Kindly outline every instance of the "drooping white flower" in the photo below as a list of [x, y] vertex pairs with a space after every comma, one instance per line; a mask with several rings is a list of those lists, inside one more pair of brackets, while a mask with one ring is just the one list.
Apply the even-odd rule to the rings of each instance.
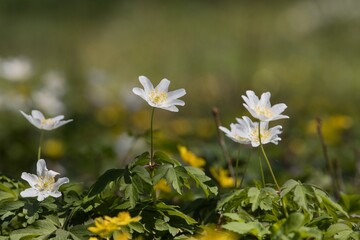
[[25, 118], [32, 124], [36, 127], [40, 129], [47, 130], [49, 131], [57, 128], [74, 120], [71, 119], [69, 120], [61, 120], [65, 118], [64, 117], [63, 115], [60, 115], [53, 118], [45, 118], [43, 114], [39, 111], [37, 110], [33, 110], [30, 115], [25, 114], [23, 111], [20, 111]]
[[280, 114], [287, 108], [286, 104], [282, 103], [271, 106], [270, 99], [271, 95], [270, 92], [266, 92], [262, 94], [260, 99], [256, 96], [254, 92], [249, 90], [250, 91], [246, 91], [246, 96], [243, 95], [242, 97], [245, 101], [244, 106], [250, 113], [253, 117], [258, 119], [261, 121], [271, 121], [279, 119], [288, 118], [290, 117]]
[[55, 182], [55, 176], [60, 175], [57, 172], [47, 169], [45, 159], [40, 159], [37, 163], [37, 175], [24, 172], [22, 173], [21, 178], [28, 182], [31, 187], [26, 189], [19, 194], [24, 198], [31, 197], [37, 197], [37, 201], [42, 201], [49, 196], [55, 197], [56, 198], [61, 196], [61, 192], [59, 191], [59, 187], [64, 184], [69, 182], [69, 179], [65, 177], [57, 179]]
[[219, 127], [219, 129], [225, 133], [225, 135], [234, 141], [242, 144], [250, 144], [251, 142], [251, 141], [248, 136], [247, 131], [247, 126], [242, 123], [231, 123], [230, 125], [230, 129], [228, 129], [222, 126]]
[[148, 78], [144, 76], [140, 76], [139, 79], [140, 82], [145, 89], [138, 88], [136, 87], [132, 89], [133, 93], [139, 96], [149, 103], [149, 105], [153, 107], [160, 108], [170, 111], [174, 112], [178, 112], [180, 110], [175, 106], [184, 106], [185, 102], [178, 99], [186, 94], [185, 89], [179, 89], [172, 91], [168, 92], [168, 89], [170, 82], [168, 79], [163, 79], [155, 88]]
[[[260, 145], [259, 136], [259, 122], [254, 122], [248, 117], [244, 116], [243, 119], [237, 118], [237, 123], [230, 124], [231, 130], [221, 127], [220, 128], [229, 138], [236, 142], [244, 144], [250, 144], [254, 147], [258, 147]], [[261, 144], [265, 144], [270, 143], [278, 144], [281, 139], [277, 134], [281, 134], [282, 127], [280, 125], [273, 127], [269, 129], [268, 126], [268, 122], [260, 122], [260, 132]]]

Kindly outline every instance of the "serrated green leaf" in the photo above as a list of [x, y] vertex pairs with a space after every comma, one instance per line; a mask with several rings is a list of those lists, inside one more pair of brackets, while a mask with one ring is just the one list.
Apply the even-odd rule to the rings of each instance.
[[223, 216], [230, 218], [232, 220], [239, 221], [237, 222], [244, 221], [240, 218], [239, 214], [235, 213], [224, 213]]
[[173, 167], [169, 167], [167, 172], [165, 176], [167, 182], [171, 184], [175, 191], [181, 195], [182, 193], [180, 183], [178, 177], [174, 168]]
[[255, 187], [251, 187], [248, 191], [249, 202], [252, 204], [251, 209], [254, 212], [259, 206], [261, 200], [260, 199], [260, 191], [259, 189]]
[[174, 166], [179, 166], [181, 165], [180, 162], [175, 159], [170, 157], [170, 156], [163, 152], [159, 151], [157, 151], [156, 153], [155, 151], [154, 158], [155, 162], [159, 164], [161, 163], [166, 164], [170, 164]]
[[248, 192], [249, 202], [252, 204], [251, 208], [253, 212], [257, 210], [259, 208], [263, 210], [271, 210], [273, 207], [273, 201], [278, 199], [276, 198], [278, 198], [276, 191], [272, 188], [266, 187], [259, 190], [258, 188], [254, 187], [250, 188], [249, 188]]
[[155, 229], [159, 231], [165, 231], [169, 230], [169, 226], [168, 225], [165, 221], [161, 219], [157, 219], [155, 222]]
[[252, 235], [258, 238], [259, 239], [261, 239], [268, 234], [270, 234], [270, 231], [261, 224], [258, 222], [250, 222], [246, 223], [240, 222], [230, 222], [223, 225], [222, 224], [222, 228], [235, 232], [241, 235], [248, 235], [246, 234]]
[[289, 180], [285, 182], [281, 188], [280, 196], [283, 197], [293, 190], [295, 187], [299, 185], [299, 182], [296, 181], [292, 179], [289, 179]]
[[205, 174], [201, 169], [189, 166], [184, 166], [186, 167], [183, 167], [186, 171], [191, 179], [195, 182], [198, 187], [199, 185], [205, 194], [207, 198], [208, 197], [209, 197], [211, 193], [217, 196], [218, 190], [216, 186], [210, 186], [206, 183], [210, 183], [211, 180], [212, 179], [205, 175]]
[[295, 187], [294, 194], [294, 200], [300, 208], [304, 209], [304, 210], [308, 211], [307, 201], [306, 194], [302, 185], [298, 185]]
[[88, 194], [88, 197], [92, 198], [91, 197], [96, 195], [102, 192], [110, 182], [114, 181], [120, 177], [124, 174], [124, 169], [112, 169], [108, 170], [98, 178], [98, 179], [90, 188], [90, 190]]
[[8, 212], [8, 211], [12, 211], [17, 210], [23, 207], [24, 206], [24, 202], [20, 201], [12, 201], [10, 202], [4, 202], [0, 204], [0, 215], [2, 215]]
[[139, 177], [145, 182], [150, 185], [152, 185], [152, 181], [149, 173], [144, 167], [145, 166], [140, 166], [138, 165], [131, 169], [131, 171], [133, 174], [137, 174], [138, 178]]
[[325, 239], [336, 239], [343, 240], [354, 239], [350, 237], [353, 235], [355, 236], [353, 229], [351, 227], [344, 223], [335, 223], [328, 228], [325, 234]]
[[12, 231], [10, 235], [10, 240], [19, 240], [24, 238], [29, 237], [29, 239], [35, 239], [35, 237], [43, 236], [45, 237], [51, 234], [58, 229], [51, 223], [45, 220], [37, 220], [33, 225], [29, 226], [26, 228]]

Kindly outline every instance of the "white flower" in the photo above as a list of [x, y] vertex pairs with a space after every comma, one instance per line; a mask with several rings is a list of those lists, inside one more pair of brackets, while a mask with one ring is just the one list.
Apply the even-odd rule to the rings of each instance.
[[52, 130], [57, 128], [69, 122], [73, 121], [72, 119], [68, 120], [61, 120], [65, 118], [64, 117], [63, 115], [60, 115], [53, 118], [45, 118], [43, 114], [41, 112], [37, 110], [33, 110], [30, 115], [25, 114], [23, 111], [20, 111], [25, 118], [32, 124], [36, 127], [40, 129], [47, 130]]
[[[231, 131], [223, 127], [220, 127], [221, 130], [226, 133], [226, 135], [234, 141], [239, 143], [246, 144], [250, 144], [254, 147], [258, 147], [260, 145], [259, 136], [259, 122], [254, 122], [248, 117], [245, 116], [241, 119], [237, 118], [238, 123], [230, 125]], [[261, 144], [265, 144], [270, 143], [278, 144], [281, 139], [277, 134], [281, 134], [282, 127], [279, 125], [269, 129], [268, 126], [268, 122], [260, 122], [260, 132]]]
[[139, 96], [149, 103], [149, 105], [153, 107], [160, 108], [174, 112], [178, 112], [179, 110], [176, 105], [182, 106], [186, 105], [184, 101], [178, 99], [186, 94], [185, 89], [179, 89], [174, 91], [168, 92], [168, 89], [170, 82], [168, 79], [163, 79], [154, 89], [153, 85], [148, 78], [144, 76], [140, 76], [139, 79], [140, 83], [143, 85], [144, 89], [138, 88], [133, 88], [133, 93]]
[[59, 178], [56, 182], [54, 177], [60, 173], [47, 169], [46, 164], [44, 159], [40, 159], [37, 163], [37, 175], [24, 172], [22, 173], [21, 178], [25, 180], [30, 184], [31, 188], [26, 189], [19, 194], [24, 198], [29, 197], [37, 197], [37, 201], [42, 201], [49, 196], [55, 197], [56, 198], [61, 196], [61, 192], [58, 191], [59, 187], [64, 184], [69, 182], [69, 179], [65, 177]]
[[223, 131], [226, 135], [228, 137], [234, 141], [243, 144], [250, 144], [251, 142], [251, 141], [246, 133], [247, 131], [247, 126], [241, 123], [237, 124], [231, 123], [230, 126], [230, 130], [222, 126], [219, 127], [219, 129]]
[[246, 96], [243, 95], [242, 98], [244, 99], [245, 103], [243, 104], [253, 117], [258, 119], [261, 121], [270, 121], [285, 118], [289, 118], [289, 117], [285, 115], [281, 115], [282, 112], [287, 108], [286, 104], [282, 103], [281, 104], [277, 104], [271, 107], [270, 100], [270, 96], [271, 96], [270, 92], [263, 93], [261, 96], [260, 101], [259, 99], [255, 94], [253, 91], [246, 91]]
[[20, 57], [21, 58], [10, 58], [2, 60], [0, 58], [0, 76], [10, 81], [23, 81], [30, 77], [30, 76], [32, 72], [32, 67], [31, 63], [28, 59]]

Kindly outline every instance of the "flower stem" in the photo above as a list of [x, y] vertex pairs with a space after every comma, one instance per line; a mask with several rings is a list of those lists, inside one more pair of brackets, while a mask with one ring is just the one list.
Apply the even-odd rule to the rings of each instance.
[[151, 168], [154, 164], [153, 155], [153, 122], [155, 109], [153, 106], [151, 114], [150, 129], [150, 160], [149, 164]]
[[261, 159], [260, 150], [259, 148], [258, 158], [260, 170], [261, 174], [263, 187], [265, 187], [265, 183], [266, 185], [265, 180], [264, 173]]
[[271, 174], [274, 182], [278, 190], [280, 190], [280, 188], [277, 181], [272, 169], [271, 165], [266, 154], [262, 144], [261, 143], [260, 141], [260, 146], [263, 154], [266, 161]]
[[41, 157], [41, 149], [43, 138], [44, 133], [42, 132], [44, 131], [40, 130], [41, 134], [40, 132], [40, 137], [38, 150], [38, 154], [37, 159], [39, 160]]

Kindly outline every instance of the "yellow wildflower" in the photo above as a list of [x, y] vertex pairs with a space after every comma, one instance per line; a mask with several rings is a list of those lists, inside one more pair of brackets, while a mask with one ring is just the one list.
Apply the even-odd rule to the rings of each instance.
[[115, 221], [118, 226], [123, 226], [127, 225], [132, 222], [137, 222], [141, 220], [141, 217], [139, 216], [132, 218], [131, 217], [129, 213], [130, 212], [120, 212], [117, 217], [114, 217]]
[[95, 226], [92, 226], [88, 228], [88, 230], [104, 238], [109, 235], [114, 231], [118, 229], [119, 227], [114, 223], [108, 220], [101, 217], [95, 219]]
[[[350, 128], [352, 125], [352, 120], [350, 117], [343, 115], [334, 115], [329, 117], [321, 119], [322, 128], [322, 132], [324, 139], [327, 144], [336, 144], [340, 142], [341, 140], [343, 131]], [[308, 130], [308, 133], [313, 134], [317, 134], [317, 124], [316, 120], [313, 120], [309, 122], [307, 130]]]
[[200, 236], [194, 237], [198, 240], [215, 240], [213, 239], [220, 240], [234, 240], [238, 239], [235, 233], [230, 232], [228, 231], [220, 230], [216, 230], [212, 228], [208, 227], [205, 227], [203, 232], [202, 232]]
[[114, 240], [129, 240], [130, 238], [130, 234], [128, 232], [124, 232], [118, 233], [118, 232], [114, 234]]
[[165, 179], [161, 179], [155, 186], [155, 189], [161, 191], [168, 193], [170, 193], [172, 191], [171, 188]]
[[90, 237], [89, 240], [100, 240], [98, 238], [94, 237]]
[[122, 226], [125, 226], [132, 222], [137, 222], [142, 218], [139, 216], [132, 218], [128, 212], [121, 212], [115, 217], [108, 217], [110, 216], [100, 217], [95, 219], [95, 226], [92, 226], [87, 229], [103, 238], [109, 235], [116, 230], [120, 230]]
[[46, 141], [44, 145], [45, 145], [44, 151], [45, 155], [50, 157], [53, 158], [58, 158], [62, 156], [63, 156], [64, 152], [64, 145], [62, 141], [55, 139], [50, 139]]
[[185, 162], [194, 167], [203, 167], [206, 163], [205, 159], [198, 157], [193, 153], [186, 148], [185, 146], [179, 145], [178, 148], [180, 155], [184, 162]]
[[229, 175], [229, 171], [226, 169], [221, 168], [211, 167], [210, 170], [211, 173], [216, 180], [217, 180], [221, 187], [226, 188], [234, 187], [235, 181], [235, 179], [230, 176]]

